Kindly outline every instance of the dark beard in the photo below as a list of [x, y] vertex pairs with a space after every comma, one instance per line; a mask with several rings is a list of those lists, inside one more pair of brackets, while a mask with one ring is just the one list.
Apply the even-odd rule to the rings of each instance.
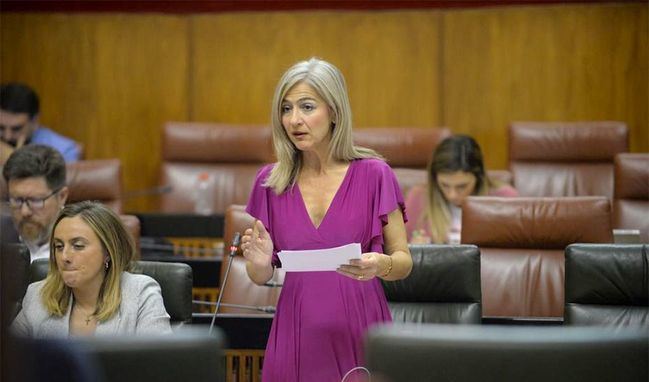
[[[40, 246], [48, 241], [48, 230], [41, 224], [37, 222], [30, 220], [23, 220], [18, 227], [18, 231], [22, 240], [27, 244], [36, 246]], [[25, 225], [31, 224], [30, 229], [26, 232], [29, 232], [29, 235], [25, 235]], [[33, 230], [38, 230], [38, 234], [34, 235], [31, 234], [35, 231]]]

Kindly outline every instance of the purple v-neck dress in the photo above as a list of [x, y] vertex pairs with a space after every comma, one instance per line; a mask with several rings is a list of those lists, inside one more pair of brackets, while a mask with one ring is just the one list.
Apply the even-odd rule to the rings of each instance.
[[[370, 325], [379, 322], [392, 321], [380, 280], [376, 278], [369, 281], [358, 281], [333, 272], [287, 272], [268, 341], [263, 368], [263, 382], [286, 382], [299, 381], [320, 382], [339, 381], [352, 368], [363, 365], [363, 336]], [[398, 208], [404, 211], [403, 197], [394, 173], [385, 162], [375, 159], [360, 159], [351, 162], [344, 179], [319, 227], [315, 227], [311, 221], [297, 185], [278, 196], [263, 184], [274, 165], [263, 167], [258, 174], [247, 207], [247, 212], [262, 222], [270, 233], [276, 251], [320, 249], [335, 247], [351, 243], [361, 243], [362, 252], [383, 252], [383, 227], [387, 221], [387, 215]], [[280, 266], [279, 260], [275, 255], [273, 263]]]

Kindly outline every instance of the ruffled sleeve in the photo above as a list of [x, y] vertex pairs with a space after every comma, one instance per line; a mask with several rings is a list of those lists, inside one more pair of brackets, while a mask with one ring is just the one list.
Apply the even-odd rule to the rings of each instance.
[[[246, 212], [256, 219], [260, 220], [266, 229], [272, 235], [272, 230], [270, 226], [270, 198], [273, 191], [270, 187], [263, 186], [270, 173], [274, 165], [270, 164], [263, 167], [258, 171], [254, 184], [247, 203]], [[281, 267], [281, 263], [275, 250], [273, 250], [273, 255], [272, 264], [276, 267]]]
[[370, 245], [372, 251], [382, 253], [384, 241], [383, 234], [383, 228], [388, 222], [388, 215], [396, 209], [400, 208], [403, 215], [404, 222], [408, 222], [404, 200], [399, 184], [393, 171], [386, 162], [371, 159], [370, 164], [372, 174], [367, 174], [375, 178], [375, 188]]

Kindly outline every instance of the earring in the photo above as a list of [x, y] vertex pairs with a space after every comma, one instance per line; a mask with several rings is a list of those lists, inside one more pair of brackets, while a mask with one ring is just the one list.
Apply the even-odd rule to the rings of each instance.
[[105, 263], [104, 263], [106, 271], [109, 267], [109, 264], [110, 260], [108, 259], [106, 259]]

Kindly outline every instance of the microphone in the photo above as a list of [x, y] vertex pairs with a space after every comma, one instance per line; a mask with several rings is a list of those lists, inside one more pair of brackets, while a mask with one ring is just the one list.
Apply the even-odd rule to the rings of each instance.
[[241, 235], [238, 231], [234, 235], [228, 258], [228, 263], [227, 267], [220, 290], [215, 309], [210, 326], [208, 334], [211, 335], [213, 330], [213, 328], [218, 312], [219, 308], [221, 304], [222, 297], [226, 286], [232, 262], [233, 257], [235, 256], [241, 241]]

